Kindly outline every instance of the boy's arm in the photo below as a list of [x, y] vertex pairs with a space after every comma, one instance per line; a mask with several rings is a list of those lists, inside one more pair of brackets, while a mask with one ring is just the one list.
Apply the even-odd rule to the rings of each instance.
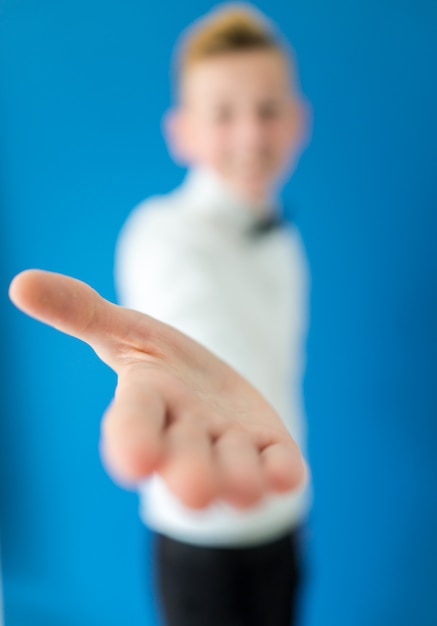
[[246, 380], [206, 349], [175, 329], [149, 316], [109, 303], [86, 284], [66, 276], [37, 270], [28, 270], [15, 277], [10, 288], [10, 299], [25, 313], [89, 344], [101, 359], [119, 375], [114, 399], [104, 417], [102, 424], [101, 453], [108, 470], [119, 483], [132, 484], [155, 471], [161, 474], [171, 490], [188, 506], [201, 509], [217, 497], [224, 498], [234, 505], [244, 507], [254, 505], [265, 493], [290, 491], [301, 485], [306, 478], [307, 470], [299, 450], [272, 407]]

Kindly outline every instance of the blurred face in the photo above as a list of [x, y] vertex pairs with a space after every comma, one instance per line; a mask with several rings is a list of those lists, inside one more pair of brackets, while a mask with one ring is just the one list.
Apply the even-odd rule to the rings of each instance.
[[188, 164], [203, 164], [213, 168], [237, 191], [254, 204], [263, 202], [271, 196], [273, 189], [281, 177], [288, 173], [302, 146], [305, 123], [303, 105], [293, 91], [286, 62], [278, 52], [261, 50], [224, 54], [218, 57], [198, 62], [188, 69], [181, 86], [181, 105], [175, 113], [173, 132], [176, 151]]

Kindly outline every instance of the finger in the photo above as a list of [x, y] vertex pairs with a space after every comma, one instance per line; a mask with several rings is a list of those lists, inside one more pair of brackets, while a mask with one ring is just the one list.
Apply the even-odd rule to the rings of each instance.
[[261, 451], [261, 459], [266, 478], [270, 487], [274, 492], [283, 493], [291, 491], [303, 485], [307, 476], [307, 468], [298, 448], [292, 441], [272, 443]]
[[115, 305], [104, 299], [88, 285], [78, 280], [59, 274], [38, 270], [27, 270], [16, 276], [10, 286], [9, 294], [13, 303], [25, 313], [61, 331], [84, 341], [93, 347], [102, 359], [113, 367], [121, 353], [120, 345], [141, 349], [152, 354], [158, 350], [160, 332], [162, 334], [164, 325], [150, 317]]
[[100, 449], [103, 461], [110, 474], [119, 482], [125, 485], [131, 485], [147, 476], [156, 469], [162, 459], [164, 438], [164, 429], [166, 417], [166, 407], [162, 396], [156, 387], [145, 383], [146, 377], [139, 367], [120, 377], [114, 400], [104, 417], [102, 424]]
[[265, 484], [258, 451], [253, 443], [246, 434], [235, 431], [228, 431], [215, 442], [215, 456], [220, 478], [221, 492], [224, 498], [236, 507], [245, 508], [254, 505], [262, 496], [265, 492]]
[[216, 495], [216, 476], [213, 469], [211, 443], [203, 421], [199, 420], [181, 418], [166, 430], [166, 459], [158, 471], [173, 492], [185, 505], [195, 509], [206, 507]]

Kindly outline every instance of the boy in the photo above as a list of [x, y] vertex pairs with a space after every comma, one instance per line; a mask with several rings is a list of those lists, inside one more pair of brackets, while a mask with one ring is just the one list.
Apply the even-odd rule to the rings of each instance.
[[[104, 419], [102, 453], [111, 472], [122, 482], [134, 482], [157, 470], [144, 489], [143, 510], [145, 521], [157, 530], [161, 590], [168, 624], [290, 624], [295, 579], [294, 530], [306, 510], [302, 494], [267, 496], [301, 486], [305, 470], [298, 453], [277, 416], [253, 388], [211, 354], [163, 324], [105, 303], [76, 280], [29, 272], [16, 280], [11, 293], [17, 304], [32, 315], [89, 342], [120, 375], [115, 401]], [[296, 399], [301, 369], [300, 343], [305, 325], [304, 260], [297, 233], [278, 226], [276, 188], [304, 144], [304, 108], [290, 79], [288, 54], [261, 18], [245, 7], [215, 13], [188, 36], [179, 71], [179, 104], [167, 117], [167, 129], [173, 154], [192, 168], [183, 186], [168, 196], [154, 199], [138, 209], [125, 228], [118, 247], [118, 282], [123, 303], [159, 318], [190, 335], [240, 371], [272, 403], [299, 444], [303, 445], [298, 402], [291, 406], [286, 391], [291, 382]], [[287, 363], [293, 346], [293, 363]]]
[[[278, 181], [301, 147], [304, 132], [302, 104], [296, 92], [288, 57], [265, 20], [251, 8], [227, 5], [192, 25], [177, 48], [176, 103], [165, 119], [168, 143], [175, 158], [191, 167], [182, 185], [170, 194], [145, 200], [130, 216], [119, 238], [116, 259], [116, 281], [121, 304], [148, 314], [191, 336], [244, 375], [275, 407], [300, 448], [303, 444], [303, 418], [301, 405], [302, 338], [306, 323], [306, 275], [302, 245], [295, 230], [279, 222], [280, 205], [276, 192]], [[184, 624], [264, 623], [270, 626], [290, 623], [298, 569], [296, 553], [297, 530], [305, 512], [304, 493], [272, 497], [248, 512], [217, 502], [201, 512], [182, 506], [156, 474], [142, 486], [142, 518], [155, 531], [160, 594], [169, 626]], [[243, 506], [249, 506], [256, 495], [245, 490]]]

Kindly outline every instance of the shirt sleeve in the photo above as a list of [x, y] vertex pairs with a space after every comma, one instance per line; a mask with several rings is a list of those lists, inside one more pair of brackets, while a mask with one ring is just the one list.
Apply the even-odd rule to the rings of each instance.
[[[200, 234], [173, 214], [161, 212], [159, 207], [144, 206], [131, 215], [121, 232], [116, 246], [115, 263], [115, 274], [116, 290], [120, 304], [147, 314], [180, 330], [228, 362], [233, 360], [233, 339], [232, 303], [226, 301], [226, 290], [221, 290], [215, 279], [211, 256], [205, 253], [205, 243]], [[216, 306], [218, 298], [221, 306]]]

